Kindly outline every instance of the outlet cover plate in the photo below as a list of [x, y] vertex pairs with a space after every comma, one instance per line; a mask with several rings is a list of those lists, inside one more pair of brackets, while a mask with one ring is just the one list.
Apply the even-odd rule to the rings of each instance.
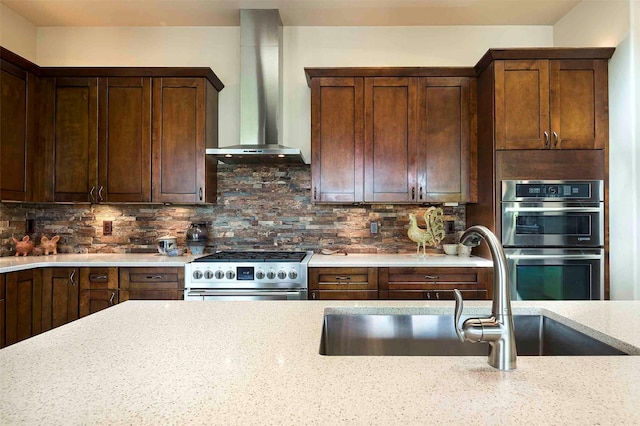
[[112, 221], [103, 221], [103, 235], [112, 235]]

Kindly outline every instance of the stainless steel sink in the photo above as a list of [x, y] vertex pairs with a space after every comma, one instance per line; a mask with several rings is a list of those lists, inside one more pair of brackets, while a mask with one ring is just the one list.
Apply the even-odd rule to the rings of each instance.
[[[396, 314], [388, 315], [366, 314], [325, 314], [319, 354], [338, 356], [358, 355], [381, 356], [464, 356], [487, 355], [489, 348], [488, 343], [461, 343], [455, 333], [453, 315], [412, 315]], [[514, 315], [514, 322], [517, 352], [519, 356], [617, 355], [628, 355], [613, 347], [543, 315]]]

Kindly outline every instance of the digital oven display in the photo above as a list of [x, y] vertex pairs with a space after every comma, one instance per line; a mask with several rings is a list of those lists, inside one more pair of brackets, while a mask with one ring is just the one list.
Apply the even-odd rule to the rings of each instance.
[[246, 267], [237, 267], [237, 280], [245, 280], [249, 281], [254, 280], [254, 267], [244, 266]]
[[549, 198], [580, 199], [589, 198], [591, 195], [591, 186], [587, 183], [571, 183], [567, 184], [516, 184], [516, 196], [523, 198]]

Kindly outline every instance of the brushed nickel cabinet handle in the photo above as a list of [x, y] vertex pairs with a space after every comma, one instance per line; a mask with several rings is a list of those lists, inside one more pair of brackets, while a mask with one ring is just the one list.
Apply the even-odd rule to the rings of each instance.
[[312, 299], [315, 300], [316, 298], [316, 292], [312, 292]]
[[317, 200], [317, 189], [318, 188], [314, 187], [314, 191], [313, 195], [314, 194], [313, 196], [314, 200]]
[[351, 277], [343, 276], [338, 276], [337, 275], [336, 280], [351, 280]]
[[549, 146], [549, 133], [546, 131], [544, 131], [544, 138], [545, 136], [544, 146], [545, 148]]
[[439, 300], [440, 300], [439, 292], [434, 293], [436, 294], [436, 299]]
[[439, 276], [431, 275], [425, 275], [424, 279], [430, 279], [435, 280], [439, 279]]
[[423, 189], [422, 185], [419, 189], [419, 199], [422, 200], [423, 198]]
[[109, 277], [106, 275], [91, 275], [90, 278], [92, 280], [105, 280]]
[[99, 201], [103, 201], [104, 200], [103, 197], [102, 193], [104, 188], [105, 187], [101, 186], [100, 187], [98, 191], [98, 197]]
[[149, 275], [145, 277], [148, 279], [161, 279], [162, 277], [161, 275], [157, 275], [151, 276]]
[[69, 279], [71, 285], [74, 286], [76, 285], [76, 282], [74, 280], [75, 275], [77, 270], [73, 269], [70, 274]]
[[411, 198], [413, 200], [415, 200], [415, 187], [412, 187], [411, 195], [412, 193]]
[[113, 301], [115, 296], [115, 292], [112, 292], [111, 296], [109, 300], [109, 306], [113, 306], [114, 305]]
[[554, 139], [554, 147], [557, 147], [558, 146], [559, 138], [558, 133], [554, 131], [553, 133]]
[[431, 292], [426, 292], [427, 299], [429, 299], [430, 301], [431, 297]]
[[95, 195], [94, 197], [95, 186], [92, 186], [89, 192], [90, 198], [91, 198], [91, 202], [95, 202], [96, 200]]
[[201, 186], [199, 189], [199, 200], [202, 201], [203, 199], [203, 190]]

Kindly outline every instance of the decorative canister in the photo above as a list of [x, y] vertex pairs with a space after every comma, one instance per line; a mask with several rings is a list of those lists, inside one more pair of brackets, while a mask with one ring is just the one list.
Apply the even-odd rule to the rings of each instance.
[[206, 223], [191, 223], [186, 233], [186, 241], [189, 248], [194, 255], [203, 254], [205, 248], [207, 243], [208, 238], [208, 234], [206, 226]]

